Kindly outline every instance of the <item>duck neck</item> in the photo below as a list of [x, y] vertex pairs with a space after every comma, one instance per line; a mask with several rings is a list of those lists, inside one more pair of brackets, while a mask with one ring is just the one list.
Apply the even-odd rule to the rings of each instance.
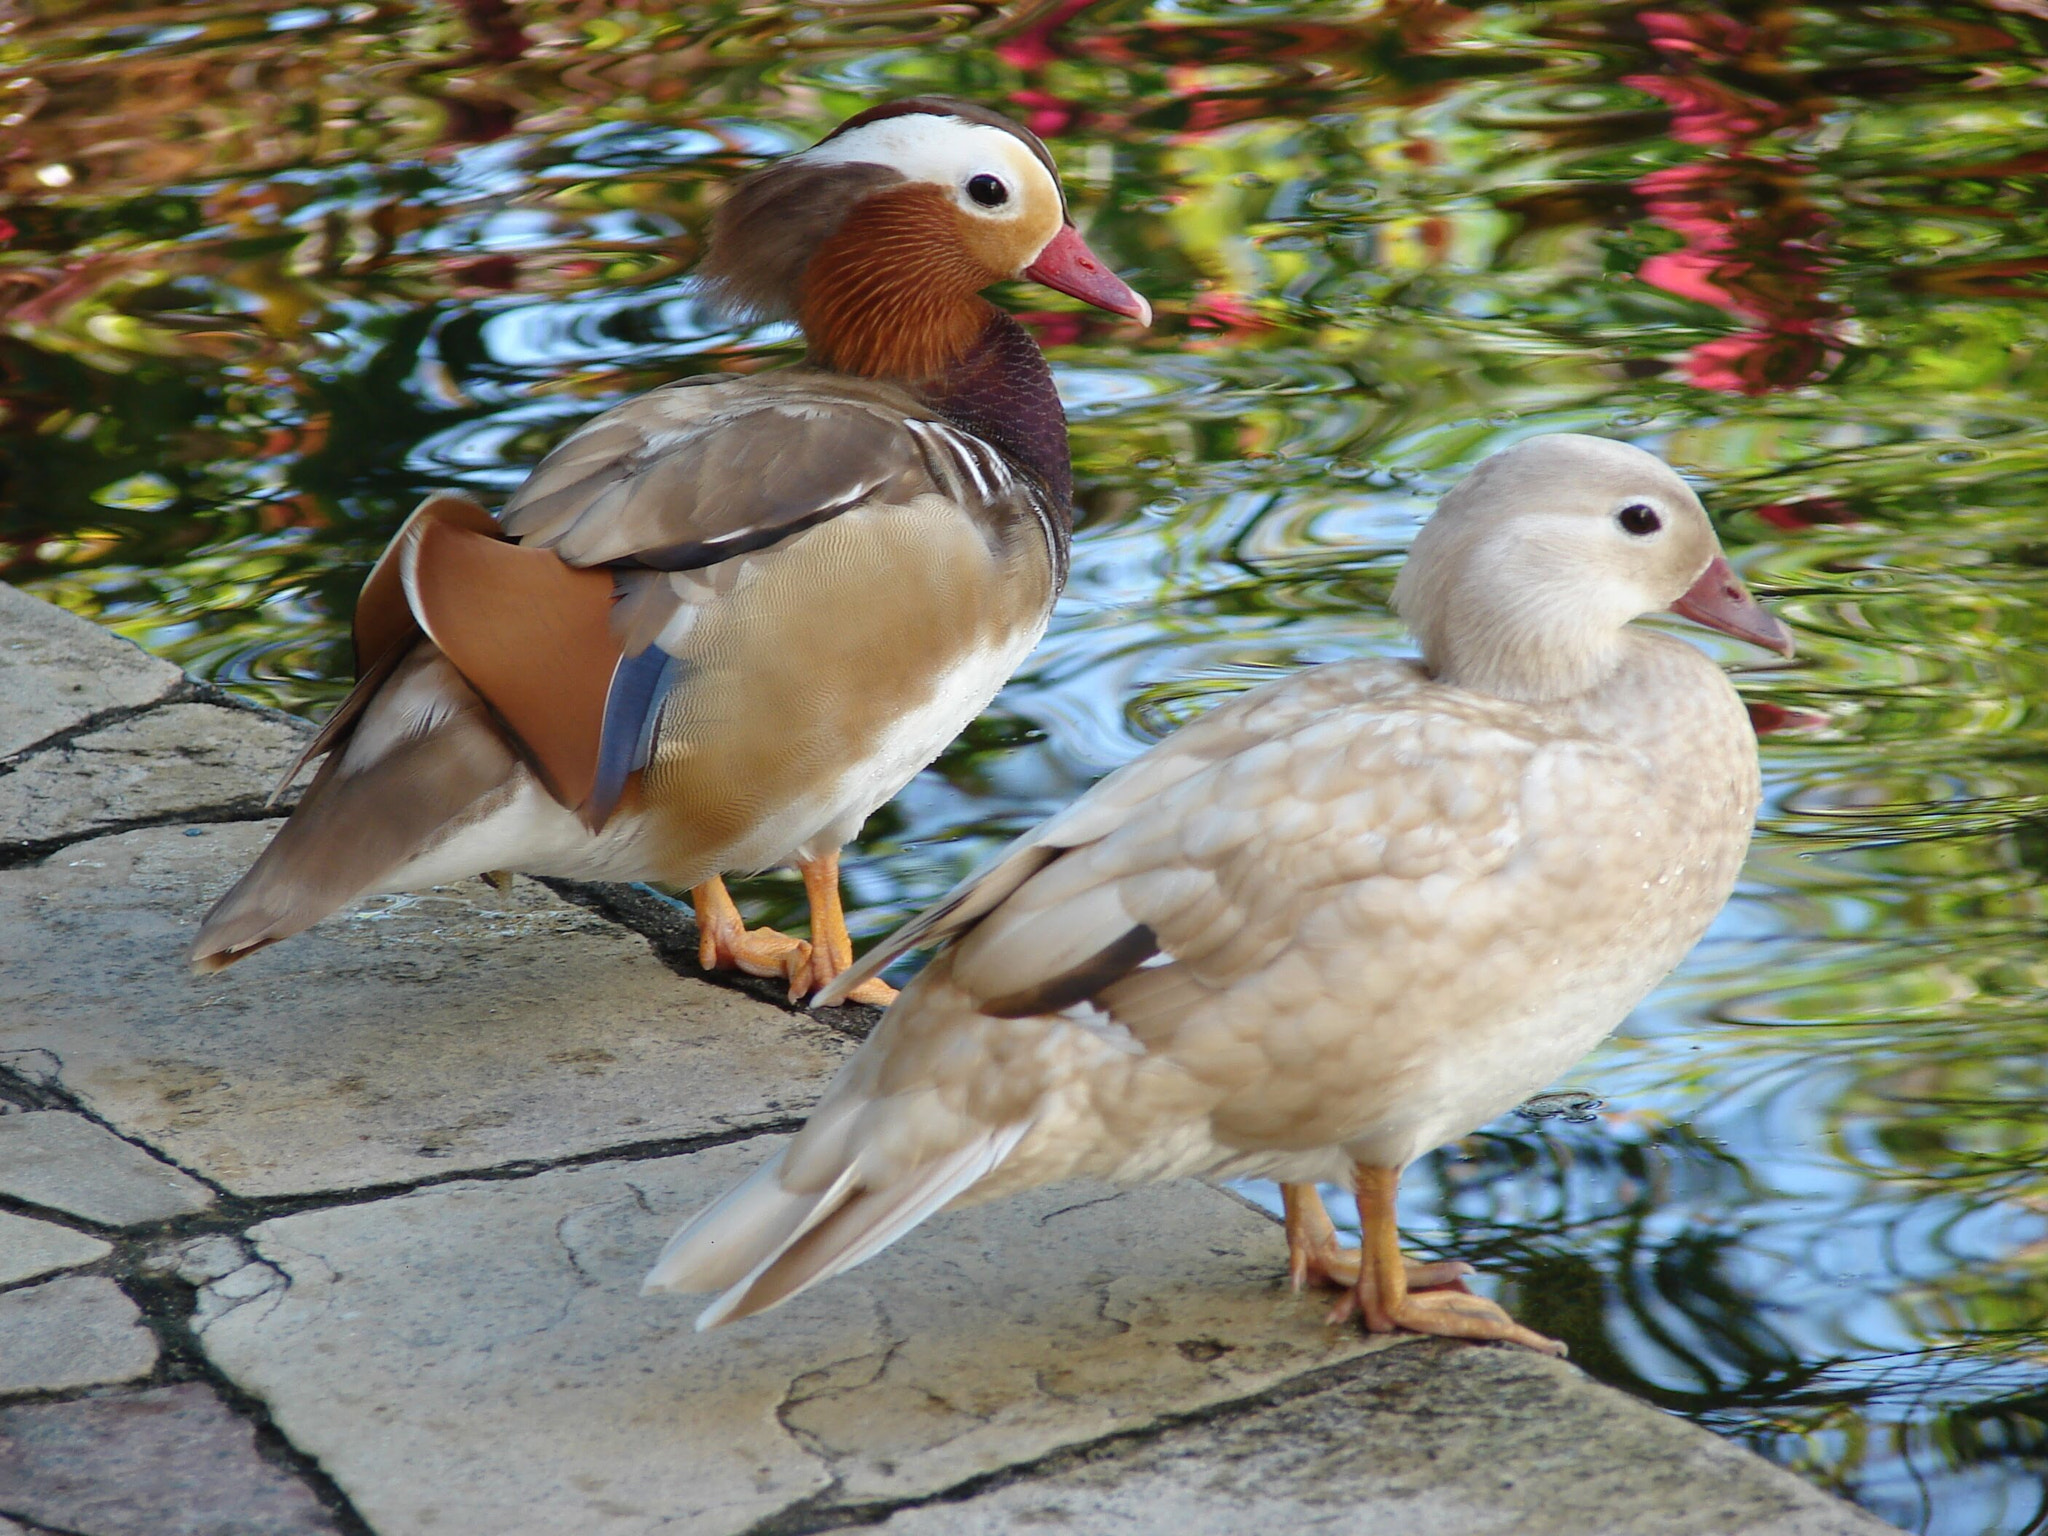
[[1529, 704], [1549, 703], [1593, 692], [1613, 676], [1625, 659], [1626, 637], [1619, 634], [1585, 635], [1581, 644], [1559, 645], [1554, 631], [1532, 636], [1516, 635], [1508, 625], [1487, 632], [1468, 635], [1459, 643], [1424, 644], [1424, 660], [1432, 675], [1444, 682], [1477, 693]]
[[907, 321], [901, 332], [818, 330], [806, 319], [810, 363], [833, 371], [901, 383], [954, 423], [1002, 449], [1049, 492], [1058, 517], [1071, 527], [1072, 479], [1066, 420], [1048, 364], [1030, 335], [1014, 318], [977, 297], [969, 314], [974, 324], [963, 342], [936, 345], [929, 331], [920, 339]]
[[959, 243], [956, 212], [934, 188], [912, 187], [870, 196], [855, 207], [806, 264], [797, 312], [815, 367], [904, 385], [960, 427], [997, 446], [1045, 488], [1064, 527], [1071, 528], [1072, 479], [1065, 419], [1049, 368], [1029, 332], [979, 294], [1002, 274], [988, 271]]
[[1036, 478], [1048, 492], [1063, 533], [1071, 533], [1073, 488], [1067, 424], [1050, 368], [1033, 338], [1014, 318], [990, 305], [983, 328], [972, 347], [939, 375], [915, 389], [952, 422], [997, 447]]

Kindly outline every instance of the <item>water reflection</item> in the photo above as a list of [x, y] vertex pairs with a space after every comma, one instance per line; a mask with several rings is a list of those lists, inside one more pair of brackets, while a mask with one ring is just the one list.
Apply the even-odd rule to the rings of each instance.
[[[2047, 1530], [2043, 1302], [2048, 1300], [2047, 1004], [2048, 699], [2048, 9], [2029, 0], [1855, 5], [1280, 3], [618, 4], [355, 0], [282, 9], [209, 1], [175, 8], [107, 2], [21, 22], [0, 55], [0, 114], [17, 134], [0, 225], [0, 571], [250, 695], [311, 712], [339, 697], [353, 590], [408, 506], [436, 486], [500, 495], [567, 429], [623, 396], [686, 373], [759, 367], [791, 354], [787, 333], [731, 330], [699, 307], [687, 273], [718, 186], [885, 92], [938, 88], [1005, 104], [1055, 140], [1079, 219], [1158, 304], [1161, 324], [1134, 347], [1073, 307], [1032, 311], [1072, 410], [1084, 521], [1071, 586], [1045, 647], [965, 740], [876, 820], [849, 870], [858, 932], [883, 931], [984, 853], [1219, 696], [1305, 662], [1400, 645], [1385, 604], [1400, 552], [1432, 498], [1475, 458], [1533, 430], [1626, 435], [1698, 472], [1744, 573], [1800, 624], [1802, 659], [1741, 678], [1765, 718], [1805, 722], [1767, 739], [1768, 818], [1741, 895], [1694, 960], [1574, 1082], [1606, 1102], [1594, 1121], [1508, 1119], [1407, 1183], [1412, 1233], [1479, 1262], [1595, 1373], [1744, 1440], [1908, 1527], [1944, 1536]], [[744, 892], [754, 918], [800, 915], [793, 883], [771, 877]]]

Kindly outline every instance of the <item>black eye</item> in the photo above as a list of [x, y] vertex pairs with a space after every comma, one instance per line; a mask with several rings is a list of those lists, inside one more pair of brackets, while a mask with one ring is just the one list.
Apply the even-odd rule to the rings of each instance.
[[1632, 503], [1622, 508], [1617, 514], [1617, 520], [1624, 531], [1633, 536], [1641, 537], [1656, 533], [1662, 526], [1661, 519], [1656, 511], [1646, 504]]
[[991, 174], [982, 173], [974, 176], [967, 182], [966, 189], [970, 197], [981, 206], [991, 208], [1002, 206], [1009, 200], [1009, 190], [1003, 181]]

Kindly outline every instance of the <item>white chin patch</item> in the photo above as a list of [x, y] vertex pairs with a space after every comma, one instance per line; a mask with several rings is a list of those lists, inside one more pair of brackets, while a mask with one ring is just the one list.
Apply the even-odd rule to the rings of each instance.
[[972, 211], [997, 217], [1012, 216], [1048, 197], [1057, 204], [1058, 190], [1042, 164], [1026, 145], [1004, 129], [956, 118], [919, 113], [888, 118], [853, 129], [800, 154], [799, 159], [814, 164], [876, 163], [894, 169], [909, 180], [940, 185], [964, 205], [966, 183], [977, 174], [992, 174], [1004, 182], [1011, 194], [1008, 202], [997, 209], [976, 208]]

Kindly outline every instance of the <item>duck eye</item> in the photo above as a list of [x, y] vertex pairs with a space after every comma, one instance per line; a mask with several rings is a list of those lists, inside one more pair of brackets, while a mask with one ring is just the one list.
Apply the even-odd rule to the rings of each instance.
[[1617, 520], [1624, 531], [1632, 536], [1645, 537], [1658, 531], [1662, 525], [1661, 519], [1655, 510], [1646, 504], [1632, 503], [1622, 508], [1617, 514]]
[[982, 173], [974, 176], [967, 182], [966, 189], [970, 197], [978, 204], [987, 208], [1000, 207], [1009, 200], [1009, 190], [1003, 181], [994, 175]]

